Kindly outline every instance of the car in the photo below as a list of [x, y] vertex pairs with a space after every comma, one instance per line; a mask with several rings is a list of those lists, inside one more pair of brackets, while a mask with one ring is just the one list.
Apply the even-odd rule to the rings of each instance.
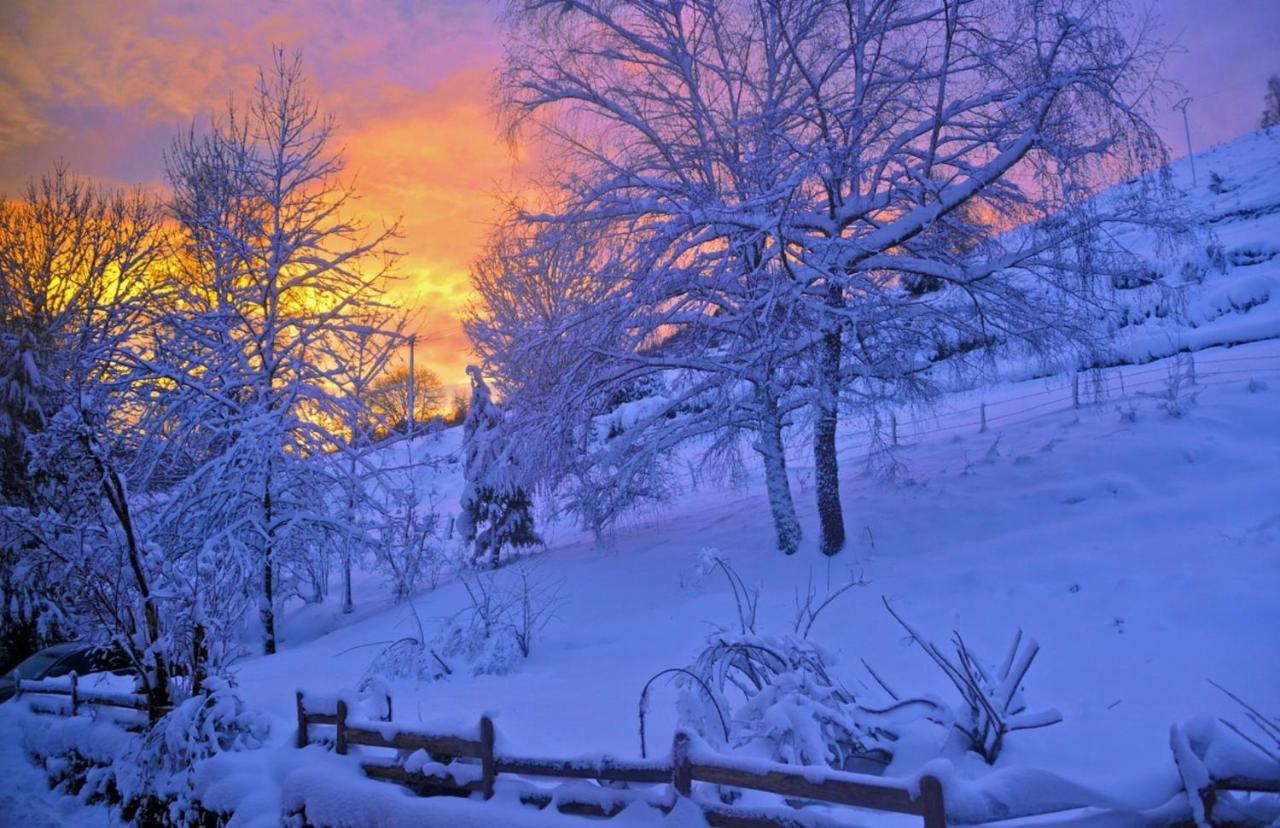
[[129, 669], [127, 662], [121, 653], [93, 645], [77, 642], [68, 642], [47, 647], [30, 656], [0, 678], [0, 702], [7, 701], [16, 694], [16, 679], [27, 681], [55, 678], [67, 675], [74, 671], [79, 675], [103, 672], [127, 673]]

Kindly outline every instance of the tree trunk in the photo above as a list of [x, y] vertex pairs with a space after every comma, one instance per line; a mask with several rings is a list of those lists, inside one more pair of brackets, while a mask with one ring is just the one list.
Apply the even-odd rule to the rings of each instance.
[[194, 626], [193, 633], [191, 680], [191, 695], [196, 696], [201, 693], [205, 685], [207, 677], [208, 651], [206, 643], [206, 634], [204, 625], [198, 623]]
[[763, 411], [758, 436], [755, 447], [763, 459], [767, 491], [777, 536], [778, 549], [789, 556], [797, 551], [802, 534], [791, 493], [787, 474], [785, 453], [782, 438], [782, 424], [776, 400], [768, 391], [760, 391], [759, 396]]
[[[839, 474], [836, 440], [840, 386], [840, 368], [842, 353], [842, 329], [838, 323], [832, 322], [819, 345], [818, 386], [813, 442], [815, 469], [815, 486], [821, 533], [820, 547], [823, 553], [830, 556], [839, 552], [845, 544], [845, 530], [839, 488]], [[831, 287], [826, 301], [829, 307], [838, 308], [845, 306], [843, 297], [838, 287]]]
[[353, 612], [351, 565], [350, 552], [343, 556], [343, 594], [342, 611], [345, 615]]
[[[144, 564], [141, 544], [133, 523], [127, 488], [122, 480], [103, 458], [105, 453], [95, 439], [86, 430], [82, 437], [86, 449], [102, 479], [101, 490], [116, 518], [125, 539], [127, 557], [142, 604], [145, 627], [145, 647], [137, 648], [135, 640], [130, 643], [138, 650], [139, 664], [143, 669], [149, 719], [154, 721], [169, 704], [168, 664], [160, 646], [161, 639], [160, 616]], [[130, 639], [134, 638], [136, 628], [127, 629]]]
[[274, 536], [270, 462], [268, 460], [267, 477], [263, 495], [263, 512], [265, 539], [263, 557], [263, 602], [260, 610], [264, 633], [264, 654], [269, 655], [276, 653], [276, 637], [274, 611], [273, 556]]
[[271, 547], [269, 543], [265, 552], [263, 566], [263, 589], [264, 593], [263, 602], [260, 612], [264, 631], [264, 655], [276, 654], [276, 641], [274, 611], [273, 606], [274, 599], [273, 588], [273, 564]]

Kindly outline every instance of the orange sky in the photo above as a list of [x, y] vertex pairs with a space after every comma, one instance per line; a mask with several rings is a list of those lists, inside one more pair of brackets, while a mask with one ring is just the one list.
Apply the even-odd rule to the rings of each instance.
[[257, 65], [270, 61], [271, 43], [303, 48], [306, 77], [322, 108], [336, 116], [350, 174], [361, 196], [357, 213], [372, 225], [399, 217], [402, 223], [401, 291], [419, 332], [418, 362], [434, 367], [447, 382], [460, 382], [468, 357], [466, 341], [455, 316], [467, 297], [467, 271], [494, 213], [494, 194], [512, 183], [519, 165], [500, 135], [490, 88], [500, 54], [496, 6], [477, 4], [287, 1], [220, 8], [214, 3], [0, 1], [0, 191], [11, 195], [58, 160], [111, 184], [163, 186], [162, 153], [172, 136], [196, 117], [224, 104], [229, 93], [250, 91]]
[[[197, 116], [224, 105], [228, 94], [250, 90], [257, 66], [270, 61], [272, 43], [303, 50], [307, 76], [322, 107], [337, 117], [350, 171], [363, 195], [358, 210], [367, 220], [402, 218], [406, 302], [416, 310], [419, 363], [434, 366], [447, 382], [460, 383], [469, 353], [455, 314], [467, 297], [467, 271], [494, 212], [493, 193], [510, 185], [521, 170], [498, 131], [489, 83], [502, 53], [497, 0], [267, 0], [252, 3], [209, 0], [0, 0], [0, 194], [14, 194], [61, 158], [73, 168], [111, 184], [163, 186], [162, 153], [174, 134]], [[1197, 98], [1191, 108], [1193, 141], [1197, 149], [1255, 128], [1267, 73], [1280, 70], [1273, 37], [1280, 28], [1280, 0], [1159, 0], [1152, 5], [1165, 22], [1162, 37], [1181, 39], [1182, 50], [1171, 55], [1165, 71]], [[1155, 121], [1176, 155], [1186, 151], [1180, 114], [1161, 111]]]

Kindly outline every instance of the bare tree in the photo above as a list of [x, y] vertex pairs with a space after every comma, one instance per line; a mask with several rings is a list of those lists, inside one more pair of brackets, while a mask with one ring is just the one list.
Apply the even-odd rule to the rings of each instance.
[[595, 308], [628, 336], [607, 354], [620, 378], [644, 369], [690, 371], [699, 395], [718, 394], [721, 434], [746, 427], [762, 450], [782, 548], [790, 549], [782, 456], [772, 448], [782, 413], [800, 402], [810, 409], [822, 551], [833, 555], [845, 543], [835, 440], [841, 411], [863, 399], [928, 395], [937, 363], [978, 371], [996, 347], [1020, 350], [1048, 361], [1096, 346], [1097, 280], [1127, 266], [1105, 230], [1109, 223], [1148, 219], [1137, 200], [1100, 207], [1086, 198], [1100, 183], [1157, 166], [1165, 156], [1140, 107], [1157, 54], [1139, 24], [1128, 28], [1114, 0], [891, 0], [887, 2], [624, 2], [521, 0], [510, 5], [513, 36], [503, 82], [512, 130], [534, 129], [553, 151], [562, 193], [552, 208], [522, 211], [522, 221], [545, 226], [587, 226], [614, 245], [604, 271], [615, 301]]
[[218, 461], [201, 465], [206, 487], [229, 494], [224, 506], [243, 518], [238, 533], [259, 572], [260, 613], [266, 654], [276, 650], [275, 611], [283, 555], [315, 555], [308, 530], [334, 523], [326, 496], [317, 497], [317, 479], [333, 479], [340, 469], [320, 465], [341, 443], [351, 421], [352, 397], [340, 389], [350, 372], [335, 363], [337, 349], [326, 343], [360, 334], [369, 313], [379, 310], [394, 253], [388, 248], [397, 233], [394, 226], [370, 232], [350, 216], [352, 191], [340, 181], [343, 157], [331, 149], [335, 123], [321, 114], [304, 86], [300, 56], [276, 50], [273, 65], [261, 72], [248, 108], [242, 111], [231, 103], [225, 116], [201, 134], [194, 129], [176, 142], [167, 157], [174, 215], [182, 229], [181, 259], [187, 263], [180, 309], [166, 320], [169, 337], [150, 368], [182, 390], [172, 401], [170, 429], [209, 433]]
[[[368, 393], [368, 404], [389, 431], [403, 430], [409, 421], [410, 388], [408, 367], [396, 366], [388, 369], [374, 382]], [[413, 395], [414, 422], [422, 423], [439, 414], [445, 401], [444, 386], [436, 372], [426, 367], [417, 367], [414, 372]]]
[[359, 550], [372, 542], [360, 515], [360, 507], [370, 502], [370, 487], [380, 482], [383, 475], [375, 456], [374, 437], [392, 426], [391, 414], [378, 404], [378, 390], [402, 333], [405, 318], [388, 310], [373, 308], [359, 322], [335, 331], [322, 342], [327, 358], [335, 368], [334, 381], [345, 398], [346, 428], [340, 432], [339, 451], [346, 466], [337, 481], [345, 502], [345, 518], [343, 527], [327, 534], [337, 543], [337, 555], [342, 565], [342, 609], [345, 614], [353, 611], [352, 568]]
[[[40, 465], [33, 465], [32, 444], [68, 404], [81, 414], [78, 432], [95, 446], [100, 429], [128, 421], [133, 413], [123, 404], [90, 417], [83, 406], [100, 388], [129, 387], [118, 360], [121, 348], [145, 330], [159, 298], [151, 275], [162, 249], [160, 204], [143, 194], [104, 190], [60, 166], [39, 180], [30, 183], [22, 199], [0, 200], [0, 413], [0, 503], [5, 509], [0, 535], [0, 658], [21, 657], [38, 646], [41, 633], [72, 634], [82, 619], [69, 603], [78, 596], [103, 597], [66, 569], [67, 551], [39, 528], [77, 508], [48, 489]], [[145, 600], [139, 616], [129, 616], [132, 628], [110, 623], [105, 633], [119, 635], [140, 660], [157, 645], [156, 608]], [[129, 521], [119, 482], [100, 467], [91, 468], [84, 495], [91, 501], [106, 498], [120, 519], [116, 529], [128, 536]], [[120, 587], [126, 594], [146, 596], [150, 587], [135, 544], [129, 547], [131, 565]], [[119, 622], [124, 608], [112, 598], [110, 607], [96, 603], [94, 613], [106, 613]], [[160, 667], [152, 662], [147, 675], [155, 681]], [[109, 464], [111, 460], [97, 450], [89, 455]]]

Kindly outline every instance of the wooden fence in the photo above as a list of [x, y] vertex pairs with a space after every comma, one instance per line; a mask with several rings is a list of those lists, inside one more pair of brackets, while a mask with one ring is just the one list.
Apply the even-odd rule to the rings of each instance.
[[[135, 710], [145, 713], [150, 712], [145, 695], [95, 691], [80, 690], [78, 676], [74, 671], [68, 674], [68, 684], [53, 684], [45, 680], [31, 680], [17, 679], [15, 685], [15, 700], [25, 695], [39, 695], [68, 697], [70, 701], [70, 715], [77, 716], [82, 705], [110, 707]], [[60, 714], [62, 710], [40, 706], [33, 706], [33, 710], [41, 713]]]
[[[681, 797], [691, 797], [694, 782], [773, 793], [797, 802], [837, 804], [922, 817], [925, 828], [943, 828], [946, 823], [941, 783], [933, 776], [920, 777], [915, 795], [904, 783], [823, 768], [798, 769], [783, 764], [735, 762], [731, 757], [691, 751], [691, 738], [682, 731], [675, 735], [670, 760], [629, 761], [604, 758], [598, 761], [524, 758], [496, 753], [493, 721], [482, 716], [475, 737], [414, 731], [387, 722], [351, 719], [347, 701], [338, 698], [331, 711], [310, 706], [301, 691], [297, 693], [298, 747], [309, 745], [313, 725], [334, 726], [334, 751], [345, 755], [351, 745], [399, 750], [398, 758], [388, 761], [366, 761], [360, 766], [369, 777], [401, 784], [422, 795], [492, 796], [497, 775], [589, 780], [616, 787], [600, 789], [606, 796], [553, 792], [531, 785], [519, 794], [523, 803], [544, 809], [553, 803], [561, 813], [612, 817], [637, 800], [669, 812], [674, 805], [670, 797], [628, 788], [631, 784], [668, 785]], [[725, 804], [698, 801], [710, 825], [743, 828], [774, 828], [816, 824], [837, 825], [829, 820], [798, 820], [793, 809], [734, 808], [730, 794]], [[406, 765], [422, 750], [431, 760], [413, 768]]]

